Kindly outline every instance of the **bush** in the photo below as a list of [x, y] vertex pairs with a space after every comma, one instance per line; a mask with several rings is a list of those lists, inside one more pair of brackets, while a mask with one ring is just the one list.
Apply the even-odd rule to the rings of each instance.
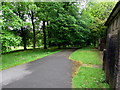
[[21, 41], [21, 37], [15, 35], [10, 31], [6, 30], [2, 30], [2, 36], [1, 34], [2, 38], [1, 36], [2, 49], [2, 53], [9, 51], [11, 48], [11, 46], [16, 47], [17, 45], [18, 47]]

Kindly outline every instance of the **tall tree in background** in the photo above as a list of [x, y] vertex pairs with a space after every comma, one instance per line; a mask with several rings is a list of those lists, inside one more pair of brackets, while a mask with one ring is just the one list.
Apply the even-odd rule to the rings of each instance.
[[[3, 2], [2, 5], [2, 26], [3, 32], [2, 30], [3, 36], [2, 35], [3, 42], [2, 46], [6, 48], [9, 47], [16, 46], [20, 45], [21, 42], [25, 50], [26, 50], [28, 45], [30, 46], [33, 45], [34, 50], [36, 46], [40, 46], [44, 45], [44, 49], [47, 49], [47, 46], [58, 46], [58, 48], [69, 46], [77, 46], [81, 47], [93, 44], [96, 46], [96, 44], [99, 38], [103, 38], [105, 35], [105, 30], [104, 23], [112, 10], [115, 4], [114, 2], [86, 2], [86, 6], [82, 7], [82, 4], [80, 4], [82, 8], [81, 9], [77, 2]], [[20, 39], [18, 44], [10, 44], [7, 45], [4, 43], [6, 39], [7, 40], [9, 41], [7, 43], [12, 41], [15, 43], [14, 38], [17, 40]], [[9, 38], [13, 35], [13, 40], [11, 37], [11, 41], [5, 36], [8, 32], [10, 36]], [[84, 3], [82, 2], [81, 2], [79, 3]], [[12, 35], [10, 35], [10, 34], [14, 34]]]
[[36, 38], [35, 25], [36, 15], [35, 15], [37, 11], [37, 7], [34, 3], [30, 3], [29, 8], [30, 12], [29, 10], [30, 14], [29, 12], [32, 23], [33, 35], [33, 49], [35, 49], [36, 45]]
[[81, 18], [80, 23], [83, 25], [81, 25], [83, 28], [84, 30], [86, 27], [86, 31], [89, 30], [89, 40], [88, 38], [87, 43], [89, 42], [89, 44], [91, 43], [95, 44], [93, 45], [96, 46], [96, 41], [97, 43], [99, 38], [103, 38], [105, 35], [105, 28], [104, 24], [109, 15], [113, 8], [115, 4], [115, 2], [89, 2], [86, 7], [86, 8], [83, 9], [81, 13], [81, 17], [79, 18]]
[[[24, 27], [32, 25], [28, 22], [26, 22], [27, 17], [26, 19], [25, 15], [26, 16], [28, 12], [27, 9], [27, 4], [29, 3], [21, 2], [14, 2], [10, 3], [9, 1], [9, 3], [5, 2], [4, 4], [3, 2], [3, 8], [9, 8], [7, 9], [11, 11], [11, 14], [8, 13], [10, 12], [6, 12], [6, 11], [8, 11], [3, 9], [4, 12], [5, 11], [5, 13], [3, 12], [3, 14], [4, 20], [7, 20], [8, 20], [10, 25], [6, 26], [9, 27], [10, 27], [14, 30], [11, 30], [22, 38], [22, 43], [25, 51], [27, 48], [26, 49], [27, 45], [27, 42], [28, 34], [27, 30], [29, 30]], [[10, 17], [6, 17], [7, 15], [6, 14], [9, 14], [9, 16]], [[17, 17], [19, 18], [14, 18]], [[12, 19], [13, 17], [13, 21]], [[6, 21], [3, 21], [5, 22], [6, 22]]]
[[19, 16], [15, 15], [14, 10], [13, 12], [14, 7], [12, 6], [10, 2], [2, 2], [2, 21], [1, 19], [2, 23], [1, 21], [2, 28], [2, 32], [1, 30], [2, 36], [1, 40], [2, 38], [2, 52], [6, 51], [10, 51], [8, 50], [12, 47], [10, 46], [14, 46], [14, 47], [19, 45], [21, 41], [21, 38], [19, 36], [15, 35], [14, 36], [13, 30], [21, 27], [23, 22]]
[[14, 9], [13, 10], [16, 15], [24, 22], [20, 24], [22, 24], [23, 25], [19, 28], [21, 29], [16, 29], [18, 33], [20, 33], [21, 38], [22, 36], [22, 41], [24, 48], [25, 51], [27, 48], [27, 31], [25, 29], [26, 24], [25, 26], [26, 19], [25, 16], [28, 12], [27, 9], [27, 3], [21, 2], [14, 2], [10, 4], [12, 4], [13, 7], [14, 5]]

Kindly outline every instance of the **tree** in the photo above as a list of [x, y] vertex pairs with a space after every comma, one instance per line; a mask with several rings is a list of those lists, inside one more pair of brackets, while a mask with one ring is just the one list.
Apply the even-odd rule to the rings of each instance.
[[[86, 2], [86, 6], [82, 7], [82, 4], [79, 6], [77, 2], [2, 2], [2, 29], [6, 31], [1, 32], [4, 33], [2, 37], [4, 37], [8, 33], [11, 34], [9, 38], [12, 36], [15, 38], [21, 37], [21, 42], [20, 42], [23, 46], [25, 51], [27, 48], [27, 46], [29, 46], [33, 44], [33, 48], [34, 50], [37, 45], [44, 45], [44, 49], [47, 49], [47, 46], [58, 46], [58, 48], [59, 48], [63, 47], [64, 49], [67, 45], [70, 46], [78, 46], [80, 47], [89, 45], [94, 44], [95, 47], [97, 42], [98, 38], [103, 38], [105, 35], [105, 29], [104, 25], [103, 25], [109, 15], [115, 4], [116, 3], [110, 2]], [[8, 44], [6, 48], [12, 45]], [[16, 46], [17, 46], [21, 44], [15, 44]], [[81, 3], [83, 3], [83, 0], [80, 2]], [[13, 38], [11, 39], [14, 42]], [[8, 40], [9, 42], [9, 39], [5, 39]], [[81, 5], [82, 8], [80, 8]]]
[[29, 13], [30, 12], [29, 14], [32, 22], [33, 36], [33, 49], [35, 49], [36, 45], [36, 38], [35, 25], [35, 21], [33, 20], [36, 20], [36, 13], [38, 9], [36, 5], [34, 3], [30, 3], [29, 6], [29, 11], [30, 9]]
[[13, 9], [12, 11], [13, 7], [12, 8], [11, 3], [7, 2], [6, 3], [2, 3], [2, 18], [1, 22], [2, 28], [2, 32], [1, 30], [2, 36], [1, 34], [2, 38], [1, 37], [2, 41], [1, 39], [2, 43], [1, 41], [2, 45], [2, 52], [5, 52], [11, 49], [11, 46], [14, 46], [15, 47], [19, 45], [21, 40], [22, 39], [18, 36], [15, 36], [13, 32], [13, 29], [19, 28], [23, 25], [20, 24], [23, 22], [19, 17], [15, 15]]
[[2, 30], [2, 32], [0, 33], [2, 33], [1, 37], [2, 49], [2, 53], [6, 52], [11, 50], [11, 47], [15, 47], [19, 46], [21, 41], [21, 37], [14, 35], [15, 34], [8, 30]]
[[115, 2], [89, 2], [86, 7], [86, 9], [85, 7], [81, 13], [80, 22], [82, 25], [80, 25], [84, 28], [82, 29], [87, 29], [84, 31], [87, 31], [88, 29], [89, 33], [90, 34], [85, 34], [89, 36], [89, 37], [87, 41], [88, 44], [93, 43], [94, 45], [95, 46], [96, 46], [96, 42], [97, 42], [99, 38], [104, 38], [106, 30], [105, 32], [105, 28], [104, 24], [109, 15], [113, 8], [115, 4]]
[[[11, 27], [15, 33], [21, 37], [22, 37], [22, 41], [24, 48], [24, 50], [28, 49], [26, 48], [27, 42], [26, 44], [27, 40], [27, 36], [29, 36], [25, 34], [27, 33], [25, 29], [27, 29], [25, 27], [32, 25], [28, 22], [26, 22], [26, 20], [28, 16], [27, 17], [28, 12], [27, 9], [28, 3], [24, 2], [11, 2], [13, 3], [8, 2], [4, 2], [3, 5], [3, 10], [2, 8], [3, 13], [4, 21], [6, 24], [5, 23], [4, 27]], [[10, 9], [10, 13], [9, 11]]]

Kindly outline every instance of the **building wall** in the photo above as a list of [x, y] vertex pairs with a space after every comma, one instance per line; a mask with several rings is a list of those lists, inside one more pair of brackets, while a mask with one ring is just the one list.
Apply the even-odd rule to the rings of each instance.
[[117, 79], [116, 84], [116, 88], [120, 88], [120, 29], [118, 32], [118, 39], [119, 37], [118, 44], [119, 42], [118, 46], [119, 44], [118, 51], [119, 51], [118, 54], [118, 61], [119, 59], [118, 66]]
[[106, 51], [103, 53], [105, 53], [104, 56], [105, 54], [103, 61], [104, 61], [103, 65], [104, 65], [103, 67], [105, 71], [106, 75], [106, 80], [110, 85], [112, 88], [118, 88], [118, 90], [120, 90], [120, 14], [117, 14], [112, 20], [112, 21], [108, 23], [107, 38], [106, 47]]
[[110, 23], [109, 21], [108, 30], [108, 34], [116, 34], [119, 29], [120, 31], [120, 14], [118, 14]]

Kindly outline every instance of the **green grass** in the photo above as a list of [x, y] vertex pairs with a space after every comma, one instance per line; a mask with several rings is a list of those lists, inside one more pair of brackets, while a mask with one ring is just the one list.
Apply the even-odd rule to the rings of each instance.
[[[80, 66], [78, 70], [76, 75], [72, 78], [72, 84], [73, 88], [109, 88], [109, 84], [108, 84], [104, 82], [105, 80], [105, 75], [102, 69], [103, 68], [96, 68], [88, 65], [90, 64], [94, 66], [95, 65], [102, 65], [101, 59], [97, 50], [96, 49], [88, 48], [85, 48], [77, 50], [71, 54], [69, 58], [72, 60], [83, 62], [82, 63], [83, 66]], [[86, 66], [84, 66], [84, 64], [89, 64]]]
[[109, 85], [108, 84], [104, 82], [105, 77], [104, 76], [104, 72], [99, 68], [87, 67], [81, 66], [76, 76], [74, 76], [73, 80], [72, 78], [73, 87], [78, 88], [109, 88]]
[[87, 64], [91, 64], [100, 65], [102, 62], [101, 63], [99, 55], [97, 51], [98, 50], [87, 48], [83, 48], [85, 49], [81, 49], [77, 50], [71, 54], [69, 58], [73, 60], [80, 61], [82, 63]]
[[3, 70], [14, 66], [22, 64], [33, 61], [37, 59], [42, 58], [44, 57], [58, 52], [62, 50], [54, 49], [46, 49], [48, 50], [40, 49], [36, 49], [34, 50], [28, 50], [16, 52], [6, 54], [2, 55], [2, 60], [1, 58], [0, 63], [2, 63], [2, 65], [0, 65], [0, 70]]

